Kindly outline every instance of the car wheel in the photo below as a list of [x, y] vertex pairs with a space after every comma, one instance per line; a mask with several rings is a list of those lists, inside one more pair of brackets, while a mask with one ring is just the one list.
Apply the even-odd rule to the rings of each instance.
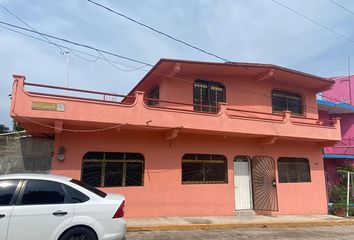
[[82, 227], [78, 227], [69, 230], [63, 234], [63, 236], [58, 240], [97, 240], [95, 233], [91, 230], [87, 228]]

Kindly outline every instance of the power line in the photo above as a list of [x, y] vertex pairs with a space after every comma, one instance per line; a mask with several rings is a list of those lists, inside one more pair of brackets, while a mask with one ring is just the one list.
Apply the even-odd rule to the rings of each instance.
[[157, 29], [130, 17], [122, 13], [116, 11], [108, 7], [96, 2], [91, 0], [87, 0], [87, 1], [108, 11], [127, 19], [139, 25], [166, 37], [182, 44], [211, 56], [223, 61], [228, 62], [232, 62], [232, 61], [205, 50], [201, 48], [191, 44], [183, 40], [177, 38], [169, 34], [163, 32]]
[[[62, 38], [47, 34], [41, 33], [46, 36], [52, 38], [82, 47], [97, 51], [99, 53], [99, 57], [107, 60], [103, 53], [104, 53], [131, 61], [139, 63], [145, 66], [135, 68], [136, 70], [149, 71], [142, 68], [148, 66], [155, 67], [153, 68], [159, 69], [155, 65], [145, 62], [138, 60], [133, 59], [120, 55], [110, 52], [103, 50], [87, 45], [75, 42]], [[267, 98], [272, 98], [272, 96], [267, 94], [255, 92], [251, 90], [237, 87], [229, 87], [229, 88], [248, 93], [261, 96]], [[193, 82], [193, 80], [188, 80], [183, 78], [172, 76], [167, 75], [162, 73], [154, 72], [150, 72], [153, 74], [165, 77], [170, 79], [174, 79], [187, 82]], [[29, 32], [35, 32], [32, 30], [24, 28], [11, 24], [0, 21], [0, 24], [3, 24]], [[45, 41], [36, 37], [5, 27], [0, 25], [0, 27], [12, 31], [28, 36], [41, 41]], [[77, 50], [69, 48], [65, 46], [59, 45], [62, 47], [70, 50], [77, 51], [83, 54], [94, 56], [90, 54]], [[312, 109], [318, 109], [317, 106], [304, 105], [302, 106]], [[187, 74], [183, 74], [186, 76], [191, 76], [193, 75]], [[123, 69], [117, 68], [121, 71]], [[247, 67], [244, 67], [250, 71]], [[131, 67], [133, 66], [125, 65]], [[288, 84], [292, 86], [294, 85]]]
[[328, 0], [331, 2], [341, 8], [353, 15], [354, 15], [354, 12], [351, 10], [342, 5], [337, 2], [333, 0]]
[[0, 3], [0, 7], [1, 7], [10, 14], [14, 17], [20, 21], [25, 25], [30, 28], [38, 34], [40, 35], [50, 43], [57, 47], [60, 51], [61, 54], [65, 53], [64, 52], [62, 48], [56, 44], [51, 41], [50, 39], [38, 32], [38, 31], [28, 24], [23, 20], [15, 14], [12, 12], [10, 10]]
[[[83, 44], [69, 40], [68, 40], [64, 38], [58, 37], [48, 34], [37, 32], [47, 37], [55, 39], [61, 41], [78, 46], [89, 49], [99, 52], [103, 53], [120, 58], [126, 60], [153, 67], [155, 65], [148, 63], [138, 60], [128, 57], [123, 56], [115, 53], [93, 47], [86, 44]], [[36, 31], [18, 26], [16, 25], [1, 21], [0, 20], [0, 24], [6, 25], [15, 28], [20, 29], [24, 31], [35, 33], [37, 33]]]
[[[115, 61], [110, 59], [104, 58], [100, 55], [100, 52], [97, 52], [97, 55], [95, 55], [82, 51], [75, 49], [59, 44], [55, 43], [60, 47], [66, 49], [73, 53], [76, 57], [77, 56], [82, 59], [89, 62], [95, 62], [99, 59], [103, 60], [109, 63], [113, 63], [121, 65], [127, 67], [131, 68], [132, 70], [129, 69], [129, 70], [120, 69], [120, 70], [125, 71], [131, 71], [139, 69], [146, 67], [146, 65], [144, 65], [141, 67], [135, 67], [130, 65]], [[42, 39], [13, 29], [3, 26], [0, 25], [0, 28], [20, 34], [37, 40], [40, 41], [51, 44], [47, 41]], [[88, 56], [95, 58], [93, 59], [88, 59], [83, 57], [79, 55], [79, 53]]]
[[326, 26], [311, 18], [291, 8], [286, 5], [279, 2], [275, 0], [270, 0], [273, 2], [284, 8], [285, 8], [290, 11], [299, 16], [315, 24], [329, 32], [330, 32], [346, 40], [354, 43], [354, 40], [332, 29]]

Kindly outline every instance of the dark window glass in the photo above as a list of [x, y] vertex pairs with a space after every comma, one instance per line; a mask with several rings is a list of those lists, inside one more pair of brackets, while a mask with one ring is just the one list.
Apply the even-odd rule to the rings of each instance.
[[83, 162], [82, 171], [82, 181], [92, 186], [97, 187], [101, 186], [102, 166], [102, 162], [95, 162], [85, 161]]
[[[131, 186], [143, 186], [144, 166], [144, 156], [140, 153], [109, 152], [103, 152], [99, 154], [95, 154], [89, 153], [85, 154], [83, 161], [82, 174], [82, 181], [92, 186], [99, 187]], [[103, 158], [99, 159], [87, 159], [85, 155], [99, 155]]]
[[105, 166], [105, 187], [122, 186], [123, 176], [123, 162], [107, 162]]
[[126, 174], [125, 185], [128, 186], [142, 186], [143, 184], [143, 162], [133, 162], [131, 163], [127, 163], [126, 168]]
[[[224, 85], [220, 83], [202, 80], [197, 80], [194, 82], [193, 91], [193, 96], [194, 102], [193, 102], [196, 106], [194, 106], [194, 110], [196, 111], [211, 112], [218, 112], [218, 111], [217, 107], [220, 102], [225, 102], [226, 100], [225, 89]], [[202, 106], [197, 106], [198, 105], [204, 105]]]
[[225, 156], [221, 155], [197, 154], [185, 154], [182, 159], [182, 184], [215, 183], [227, 183], [227, 160]]
[[307, 182], [311, 182], [310, 171], [309, 163], [308, 159], [304, 158], [284, 157], [280, 157], [278, 160], [278, 166], [279, 182], [282, 183]]
[[19, 182], [19, 180], [0, 180], [0, 206], [5, 206], [9, 205], [17, 187]]
[[22, 205], [27, 205], [50, 204], [61, 204], [65, 202], [65, 194], [61, 184], [60, 184], [56, 182], [40, 180], [27, 180], [27, 182], [24, 193], [22, 199]]
[[148, 98], [151, 99], [157, 99], [155, 100], [148, 100], [148, 105], [153, 106], [153, 105], [157, 105], [158, 103], [158, 101], [157, 101], [159, 98], [159, 87], [157, 87], [152, 89], [151, 89], [148, 94]]
[[108, 195], [104, 192], [90, 185], [75, 179], [73, 179], [69, 181], [79, 186], [84, 188], [89, 191], [103, 198], [107, 196]]
[[68, 193], [71, 199], [72, 203], [82, 203], [88, 201], [90, 198], [81, 192], [67, 185], [64, 185], [64, 186]]
[[272, 93], [272, 108], [274, 112], [289, 111], [294, 114], [302, 115], [303, 111], [302, 100], [300, 95], [283, 91], [277, 90], [273, 90]]

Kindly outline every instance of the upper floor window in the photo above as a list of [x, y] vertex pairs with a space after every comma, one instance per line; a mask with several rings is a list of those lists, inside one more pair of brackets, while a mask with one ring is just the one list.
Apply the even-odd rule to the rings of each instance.
[[[152, 88], [149, 92], [148, 94], [148, 98], [151, 100], [148, 100], [148, 105], [153, 106], [153, 105], [157, 105], [158, 103], [158, 101], [157, 101], [159, 98], [159, 87], [154, 87], [156, 88]], [[157, 100], [152, 100], [152, 99], [156, 99]]]
[[84, 155], [83, 159], [82, 172], [81, 178], [83, 182], [95, 187], [104, 187], [127, 186], [143, 186], [144, 164], [144, 156], [140, 153], [114, 152], [89, 152]]
[[285, 157], [280, 157], [278, 160], [278, 166], [279, 182], [282, 183], [308, 182], [311, 182], [309, 160], [305, 158]]
[[293, 114], [303, 115], [302, 97], [298, 94], [288, 92], [280, 90], [273, 90], [272, 93], [272, 106], [273, 112], [276, 112], [289, 111]]
[[227, 161], [226, 157], [222, 155], [200, 154], [185, 154], [182, 158], [182, 184], [195, 184], [218, 183], [227, 183]]
[[194, 99], [193, 103], [196, 105], [204, 105], [202, 106], [194, 106], [194, 110], [196, 111], [211, 112], [216, 112], [218, 111], [217, 107], [218, 103], [222, 102], [226, 102], [226, 99], [225, 88], [223, 84], [215, 82], [202, 80], [196, 80], [194, 81], [193, 92], [193, 99]]

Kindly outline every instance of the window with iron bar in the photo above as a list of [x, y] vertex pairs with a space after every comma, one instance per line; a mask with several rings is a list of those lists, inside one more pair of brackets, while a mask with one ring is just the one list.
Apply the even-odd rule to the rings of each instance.
[[278, 168], [279, 182], [282, 183], [286, 183], [307, 182], [311, 182], [311, 177], [310, 170], [309, 161], [307, 158], [285, 157], [280, 157], [278, 160]]
[[118, 187], [133, 186], [143, 186], [144, 182], [144, 156], [140, 153], [118, 152], [89, 152], [84, 155], [83, 160], [81, 178], [82, 181], [92, 186], [97, 187]]
[[148, 94], [148, 98], [151, 99], [157, 99], [155, 100], [148, 100], [148, 105], [152, 106], [157, 105], [158, 105], [159, 101], [158, 103], [159, 95], [159, 87], [155, 87], [151, 89]]
[[273, 112], [276, 112], [289, 111], [293, 114], [297, 115], [301, 115], [303, 114], [303, 110], [302, 99], [300, 95], [295, 93], [291, 93], [286, 91], [278, 90], [273, 90], [272, 93], [272, 106]]
[[227, 173], [227, 161], [226, 157], [222, 155], [208, 154], [185, 154], [182, 158], [182, 184], [209, 184], [226, 183], [228, 182]]
[[197, 79], [197, 80], [194, 81], [193, 90], [193, 103], [196, 105], [204, 105], [202, 106], [194, 106], [194, 110], [196, 111], [209, 112], [218, 112], [217, 105], [218, 107], [218, 103], [222, 102], [226, 102], [226, 99], [225, 88], [223, 84], [216, 82]]

